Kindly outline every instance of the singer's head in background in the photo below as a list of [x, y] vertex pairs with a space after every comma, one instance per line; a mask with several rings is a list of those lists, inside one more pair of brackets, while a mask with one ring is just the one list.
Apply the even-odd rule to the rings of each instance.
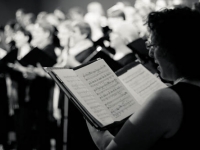
[[187, 7], [171, 9], [165, 9], [161, 11], [149, 13], [147, 22], [150, 33], [150, 36], [147, 45], [149, 49], [149, 55], [154, 58], [156, 63], [159, 65], [158, 69], [160, 72], [162, 78], [170, 81], [174, 81], [179, 78], [198, 79], [200, 78], [200, 75], [198, 70], [199, 66], [199, 61], [200, 51], [199, 40], [198, 36], [200, 35], [200, 13], [191, 9]]
[[112, 7], [111, 8], [107, 10], [108, 22], [108, 24], [109, 28], [113, 30], [116, 26], [116, 25], [121, 23], [125, 21], [126, 19], [125, 14], [123, 10], [124, 9]]
[[72, 29], [73, 34], [72, 32], [72, 37], [71, 39], [74, 44], [76, 44], [85, 40], [87, 40], [85, 39], [91, 40], [91, 29], [88, 23], [87, 23], [83, 21], [76, 21], [72, 23], [73, 31]]
[[63, 47], [70, 46], [69, 43], [69, 38], [71, 37], [72, 31], [72, 25], [71, 21], [69, 21], [67, 20], [63, 22], [58, 26], [57, 30], [58, 28], [58, 33], [57, 35], [59, 39], [60, 43], [61, 46]]
[[19, 27], [15, 33], [13, 37], [14, 40], [16, 44], [16, 47], [19, 48], [23, 47], [25, 45], [30, 43], [32, 38], [31, 33], [26, 30], [22, 27]]
[[53, 43], [53, 36], [55, 31], [54, 27], [50, 24], [48, 22], [44, 21], [45, 22], [41, 22], [34, 24], [34, 25], [32, 33], [32, 40], [31, 42], [32, 46], [37, 47], [43, 49], [43, 47], [44, 47], [49, 44]]

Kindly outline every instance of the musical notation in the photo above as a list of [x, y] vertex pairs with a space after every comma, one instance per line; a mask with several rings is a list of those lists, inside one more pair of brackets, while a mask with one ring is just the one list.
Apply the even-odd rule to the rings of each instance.
[[79, 76], [82, 76], [85, 82], [89, 83], [88, 84], [101, 101], [106, 107], [110, 112], [113, 117], [116, 118], [123, 117], [127, 115], [127, 113], [130, 113], [131, 108], [135, 103], [132, 96], [130, 94], [122, 84], [115, 74], [112, 71], [107, 65], [99, 63], [98, 65], [91, 66], [94, 64], [91, 64], [89, 68], [87, 65], [84, 69], [81, 68], [78, 72]]
[[113, 122], [112, 118], [105, 107], [100, 103], [93, 92], [89, 90], [87, 86], [84, 83], [78, 76], [74, 71], [66, 70], [64, 71], [66, 72], [62, 71], [63, 72], [56, 71], [57, 75], [59, 75], [59, 76], [64, 83], [68, 87], [81, 103], [82, 104], [89, 110], [95, 114], [98, 118], [99, 119], [103, 122], [107, 123], [108, 121]]
[[125, 74], [119, 77], [119, 78], [124, 84], [127, 88], [137, 99], [140, 104], [144, 103], [147, 98], [154, 92], [157, 90], [162, 88], [166, 86], [145, 68], [141, 65], [138, 65], [130, 70]]
[[106, 67], [106, 65], [101, 65], [101, 66], [91, 71], [87, 71], [89, 72], [83, 74], [83, 76], [86, 80], [94, 78], [96, 75], [100, 75], [104, 73], [108, 70]]

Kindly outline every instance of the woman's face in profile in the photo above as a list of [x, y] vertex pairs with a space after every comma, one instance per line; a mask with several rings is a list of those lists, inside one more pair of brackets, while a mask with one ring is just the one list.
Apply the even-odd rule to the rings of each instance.
[[70, 28], [69, 30], [67, 27], [63, 26], [59, 26], [58, 29], [58, 35], [57, 35], [60, 41], [60, 45], [64, 47], [68, 45], [69, 38], [71, 34]]
[[15, 42], [17, 47], [20, 48], [27, 43], [28, 43], [29, 37], [25, 35], [22, 31], [17, 31], [13, 37], [13, 38]]
[[75, 44], [79, 42], [85, 40], [83, 39], [87, 39], [86, 38], [85, 34], [82, 34], [80, 28], [75, 26], [73, 29], [71, 38], [74, 43]]
[[36, 24], [35, 25], [32, 32], [32, 41], [31, 41], [34, 46], [38, 46], [41, 42], [42, 43], [47, 39], [48, 39], [50, 33], [47, 31], [46, 31], [40, 26]]
[[173, 73], [174, 68], [172, 64], [168, 59], [166, 50], [155, 44], [156, 43], [155, 39], [153, 35], [150, 35], [147, 45], [147, 46], [149, 50], [149, 56], [153, 58], [154, 58], [155, 63], [159, 66], [157, 68], [160, 73], [160, 76], [164, 79], [170, 81], [174, 80], [173, 79], [174, 73], [173, 75], [174, 71]]

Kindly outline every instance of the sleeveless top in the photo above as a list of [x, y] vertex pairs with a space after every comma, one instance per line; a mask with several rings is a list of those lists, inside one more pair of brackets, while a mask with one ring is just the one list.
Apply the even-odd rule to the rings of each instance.
[[184, 148], [188, 150], [199, 149], [200, 149], [199, 139], [200, 133], [199, 113], [200, 111], [199, 106], [200, 108], [200, 87], [187, 83], [181, 83], [181, 82], [177, 84], [170, 87], [173, 90], [178, 94], [182, 102], [183, 108], [183, 117], [182, 122], [179, 129], [175, 135], [170, 138], [165, 139], [163, 138], [158, 141], [151, 149], [154, 150], [167, 150], [172, 149], [176, 150]]

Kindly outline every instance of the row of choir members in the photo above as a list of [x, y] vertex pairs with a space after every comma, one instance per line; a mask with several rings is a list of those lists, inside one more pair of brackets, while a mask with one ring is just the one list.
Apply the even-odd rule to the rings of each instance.
[[[16, 60], [21, 61], [19, 60], [28, 53], [36, 46], [41, 50], [48, 54], [59, 62], [54, 66], [61, 67], [67, 66], [72, 68], [81, 64], [92, 52], [96, 50], [92, 41], [91, 40], [91, 28], [87, 23], [83, 22], [77, 22], [71, 23], [67, 21], [58, 26], [58, 33], [57, 35], [60, 40], [61, 47], [57, 47], [54, 42], [54, 37], [51, 26], [44, 24], [40, 23], [35, 25], [35, 31], [37, 32], [32, 32], [32, 34], [28, 34], [24, 29], [20, 27], [16, 32], [13, 38], [15, 42], [17, 48], [13, 49], [12, 52], [17, 51], [17, 57], [9, 63], [8, 66], [18, 73], [20, 77], [16, 79], [16, 74], [13, 73], [13, 71], [8, 73], [11, 80], [10, 84], [8, 87], [15, 95], [11, 94], [10, 97], [18, 97], [18, 102], [15, 107], [19, 108], [18, 115], [18, 124], [20, 124], [18, 131], [23, 131], [21, 130], [28, 128], [22, 133], [17, 133], [18, 142], [18, 146], [26, 149], [30, 148], [30, 141], [24, 141], [24, 138], [29, 139], [32, 137], [30, 126], [34, 126], [35, 123], [32, 119], [28, 118], [28, 115], [35, 115], [36, 118], [40, 120], [36, 126], [41, 127], [40, 132], [41, 136], [37, 136], [46, 140], [44, 147], [48, 146], [48, 138], [46, 137], [45, 130], [48, 125], [48, 115], [47, 108], [52, 102], [51, 92], [54, 87], [55, 86], [42, 69], [40, 65], [24, 67], [19, 63], [14, 61]], [[115, 60], [124, 65], [129, 62], [136, 60], [136, 58], [132, 51], [126, 46], [127, 42], [125, 42], [132, 36], [125, 38], [126, 40], [122, 40], [120, 36], [113, 32], [114, 33], [110, 33], [110, 39], [111, 47], [115, 49], [115, 53], [109, 55]], [[80, 125], [80, 122], [76, 122], [78, 117], [76, 117], [75, 113], [79, 113], [74, 106], [70, 104], [69, 106], [69, 131], [74, 131], [70, 129], [72, 126], [76, 131], [69, 133], [69, 142], [68, 147], [72, 142], [73, 148], [73, 135], [78, 131], [74, 125]], [[60, 118], [59, 114], [54, 114], [54, 117]], [[38, 143], [38, 149], [41, 145], [41, 143]], [[71, 110], [76, 112], [70, 114]], [[69, 34], [64, 34], [66, 30]], [[127, 58], [123, 60], [124, 56]], [[70, 143], [70, 136], [72, 140]], [[43, 141], [40, 139], [38, 139], [38, 141]], [[55, 111], [58, 112], [55, 107]], [[82, 128], [81, 131], [85, 131]], [[82, 123], [84, 124], [84, 119]], [[32, 36], [32, 40], [30, 40]]]

